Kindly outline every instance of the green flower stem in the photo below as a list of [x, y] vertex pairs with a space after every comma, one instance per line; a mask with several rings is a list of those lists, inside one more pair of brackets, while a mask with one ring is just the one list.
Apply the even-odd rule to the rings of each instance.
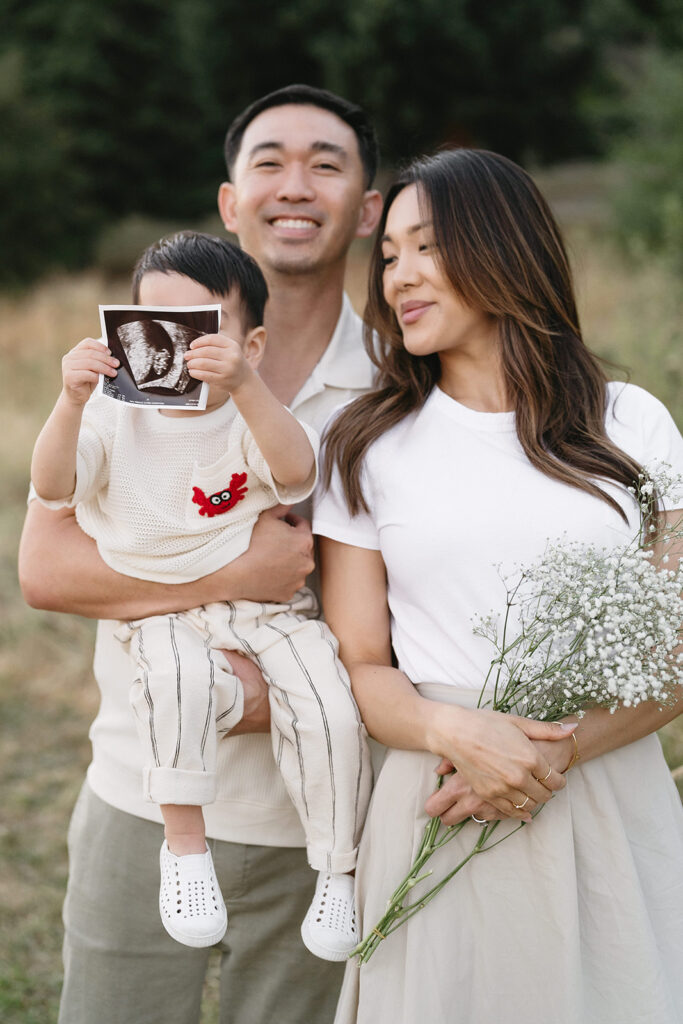
[[464, 866], [477, 855], [492, 849], [524, 827], [525, 823], [521, 823], [514, 829], [489, 845], [488, 841], [502, 821], [494, 821], [481, 828], [479, 837], [472, 849], [449, 873], [423, 895], [414, 903], [406, 903], [405, 900], [415, 886], [429, 876], [431, 872], [420, 874], [426, 862], [435, 850], [445, 845], [462, 830], [467, 821], [448, 827], [439, 841], [433, 836], [431, 842], [426, 843], [426, 833], [435, 831], [432, 827], [435, 822], [439, 823], [439, 819], [435, 819], [426, 826], [420, 850], [408, 874], [392, 895], [385, 913], [369, 934], [351, 953], [351, 957], [357, 957], [360, 966], [369, 961], [382, 940], [403, 925], [413, 916], [425, 907]]

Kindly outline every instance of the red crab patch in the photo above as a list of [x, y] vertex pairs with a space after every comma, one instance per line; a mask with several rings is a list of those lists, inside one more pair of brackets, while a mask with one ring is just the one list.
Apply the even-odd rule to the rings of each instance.
[[246, 496], [248, 489], [246, 485], [247, 473], [233, 473], [229, 485], [225, 488], [208, 496], [198, 487], [193, 487], [193, 495], [192, 502], [200, 506], [198, 515], [205, 515], [211, 517], [227, 512]]

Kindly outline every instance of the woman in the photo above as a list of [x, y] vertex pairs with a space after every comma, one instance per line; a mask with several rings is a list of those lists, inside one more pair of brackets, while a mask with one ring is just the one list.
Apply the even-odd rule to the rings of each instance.
[[[531, 825], [468, 864], [428, 906], [382, 943], [367, 966], [349, 965], [336, 1024], [415, 1024], [419, 1020], [460, 1024], [673, 1024], [683, 1019], [683, 813], [654, 731], [683, 709], [683, 701], [663, 711], [648, 703], [615, 712], [590, 709], [577, 727], [542, 724], [475, 708], [492, 652], [472, 631], [473, 618], [500, 609], [506, 597], [498, 573], [538, 561], [551, 538], [607, 545], [620, 544], [638, 530], [638, 509], [628, 490], [643, 466], [659, 458], [683, 475], [683, 440], [661, 403], [637, 387], [608, 382], [581, 340], [565, 250], [552, 216], [530, 178], [515, 164], [491, 153], [462, 149], [415, 162], [389, 191], [372, 263], [367, 318], [368, 342], [377, 333], [378, 389], [347, 407], [330, 429], [327, 452], [332, 485], [319, 501], [314, 528], [321, 535], [324, 605], [370, 734], [390, 747], [376, 786], [358, 863], [357, 896], [363, 935], [380, 919], [388, 894], [407, 872], [429, 813], [447, 823], [502, 818], [501, 833], [556, 796]], [[470, 823], [430, 861], [435, 881], [472, 849], [480, 826]], [[434, 770], [458, 767], [434, 796]]]

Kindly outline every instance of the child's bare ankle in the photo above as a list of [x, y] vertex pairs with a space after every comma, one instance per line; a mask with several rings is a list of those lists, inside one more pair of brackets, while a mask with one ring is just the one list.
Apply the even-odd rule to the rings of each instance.
[[165, 833], [166, 840], [170, 852], [176, 856], [183, 856], [197, 854], [204, 854], [207, 848], [204, 833], [170, 833], [166, 828]]
[[176, 856], [181, 856], [206, 853], [205, 831], [203, 815], [201, 807], [193, 805], [162, 805], [161, 809], [165, 824], [165, 836], [169, 850]]

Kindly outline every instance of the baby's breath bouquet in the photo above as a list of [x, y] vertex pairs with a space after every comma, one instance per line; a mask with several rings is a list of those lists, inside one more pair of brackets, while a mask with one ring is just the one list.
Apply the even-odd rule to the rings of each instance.
[[[494, 653], [477, 706], [552, 722], [568, 715], [583, 716], [587, 707], [598, 706], [614, 711], [621, 706], [635, 706], [646, 699], [665, 707], [683, 679], [683, 654], [679, 651], [683, 613], [683, 560], [669, 559], [669, 551], [683, 542], [683, 520], [656, 527], [656, 496], [669, 498], [677, 508], [683, 486], [665, 465], [642, 474], [632, 493], [640, 508], [640, 529], [630, 543], [607, 549], [577, 544], [549, 544], [542, 560], [511, 577], [503, 577], [507, 600], [502, 618], [493, 614], [474, 623], [474, 632], [491, 643]], [[390, 896], [386, 912], [351, 954], [366, 964], [381, 941], [429, 903], [472, 858], [496, 846], [524, 827], [524, 822], [502, 836], [493, 836], [501, 821], [474, 826], [470, 820], [446, 827], [436, 817], [427, 824], [412, 869]], [[418, 895], [417, 887], [432, 875], [425, 867], [433, 853], [465, 828], [479, 828], [472, 850], [439, 881]], [[513, 615], [516, 621], [514, 636], [510, 635]]]

